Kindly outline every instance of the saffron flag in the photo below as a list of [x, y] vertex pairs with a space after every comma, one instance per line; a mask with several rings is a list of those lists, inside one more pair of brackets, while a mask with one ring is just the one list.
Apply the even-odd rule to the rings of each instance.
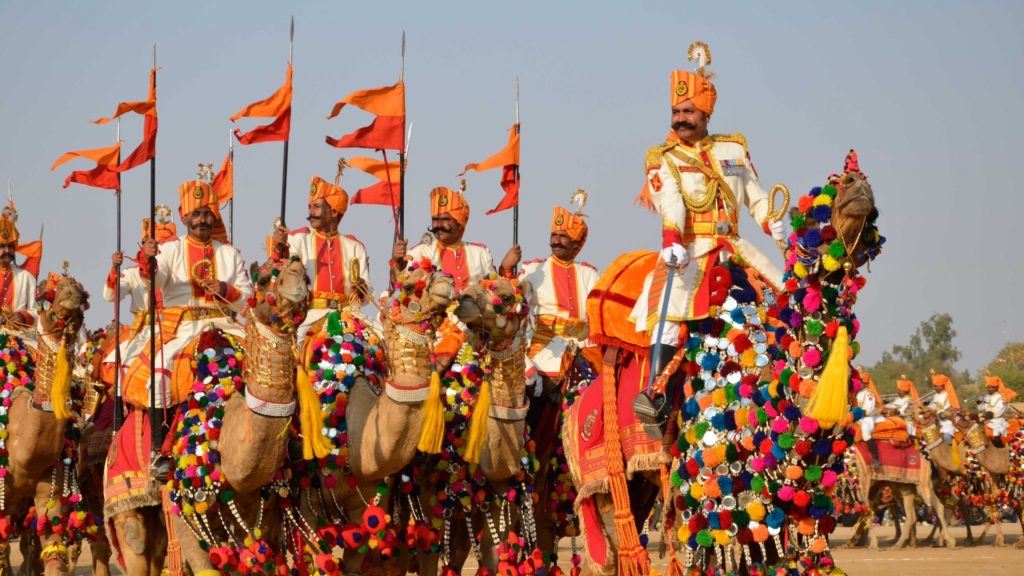
[[239, 142], [244, 145], [266, 142], [285, 141], [289, 140], [292, 94], [292, 66], [289, 62], [286, 72], [286, 78], [284, 83], [276, 92], [266, 99], [248, 105], [230, 118], [232, 122], [244, 117], [267, 118], [275, 118], [272, 123], [258, 127], [244, 134], [237, 128], [234, 133]]
[[233, 162], [231, 152], [229, 151], [224, 161], [222, 166], [213, 179], [212, 186], [216, 194], [221, 207], [225, 206], [233, 197]]
[[30, 272], [34, 276], [38, 277], [39, 273], [43, 250], [43, 242], [41, 238], [37, 240], [18, 245], [15, 250], [17, 253], [26, 257], [26, 259], [19, 267]]
[[112, 165], [118, 163], [120, 147], [120, 142], [112, 146], [94, 149], [71, 151], [64, 154], [55, 161], [50, 170], [51, 172], [61, 165], [75, 158], [84, 158], [92, 160], [99, 165]]
[[504, 148], [492, 156], [477, 164], [467, 164], [460, 176], [471, 170], [480, 172], [494, 168], [503, 167], [500, 185], [506, 194], [494, 209], [485, 213], [489, 215], [517, 206], [520, 183], [518, 171], [520, 152], [520, 143], [519, 124], [515, 124], [510, 130], [509, 140]]
[[398, 162], [387, 162], [367, 157], [354, 157], [347, 160], [347, 165], [353, 167], [369, 174], [381, 181], [376, 184], [359, 190], [351, 200], [350, 204], [374, 204], [400, 207], [401, 170]]
[[403, 151], [405, 144], [405, 90], [403, 81], [399, 81], [395, 85], [362, 90], [351, 93], [335, 104], [327, 119], [331, 119], [337, 116], [345, 105], [352, 105], [377, 116], [371, 124], [339, 138], [326, 137], [327, 144], [337, 148], [365, 148]]
[[[144, 116], [143, 138], [138, 147], [117, 166], [111, 168], [113, 172], [125, 172], [141, 165], [155, 157], [156, 149], [157, 123], [156, 94], [156, 75], [157, 69], [153, 68], [150, 72], [149, 87], [147, 100], [142, 102], [123, 102], [119, 104], [113, 116], [93, 121], [97, 124], [104, 124], [129, 112], [133, 112]], [[108, 180], [108, 175], [94, 177]]]
[[56, 160], [52, 167], [51, 171], [68, 161], [77, 158], [87, 158], [97, 162], [97, 166], [90, 170], [81, 170], [72, 172], [65, 180], [63, 187], [68, 188], [71, 183], [77, 183], [98, 188], [114, 190], [119, 189], [119, 183], [117, 167], [120, 156], [120, 142], [113, 146], [104, 148], [74, 151], [66, 153]]

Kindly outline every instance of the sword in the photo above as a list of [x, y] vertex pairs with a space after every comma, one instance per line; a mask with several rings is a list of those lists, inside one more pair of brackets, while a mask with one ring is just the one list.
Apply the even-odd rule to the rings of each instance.
[[[656, 333], [656, 337], [654, 353], [654, 359], [650, 359], [652, 365], [655, 359], [660, 358], [662, 347], [662, 340], [670, 298], [673, 278], [678, 265], [676, 256], [673, 253], [666, 265], [668, 272], [668, 276], [663, 289], [661, 309]], [[651, 393], [656, 374], [651, 369], [645, 389], [645, 393]]]

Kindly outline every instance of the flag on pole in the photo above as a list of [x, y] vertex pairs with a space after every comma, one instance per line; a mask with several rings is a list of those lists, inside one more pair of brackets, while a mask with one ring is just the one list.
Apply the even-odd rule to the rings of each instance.
[[117, 166], [120, 152], [120, 142], [112, 146], [103, 148], [67, 152], [55, 161], [51, 168], [51, 172], [61, 165], [75, 158], [86, 158], [96, 162], [97, 166], [90, 170], [81, 170], [72, 172], [65, 180], [63, 187], [67, 189], [72, 182], [102, 189], [116, 190], [119, 186]]
[[[129, 112], [133, 112], [144, 116], [143, 138], [138, 147], [117, 166], [113, 168], [113, 172], [125, 172], [141, 165], [155, 157], [156, 149], [156, 139], [158, 126], [156, 102], [156, 68], [152, 68], [150, 72], [149, 88], [147, 100], [138, 102], [121, 102], [112, 116], [92, 121], [96, 124], [105, 124]], [[98, 175], [93, 179], [101, 179], [106, 177]]]
[[401, 178], [399, 162], [387, 162], [367, 157], [354, 157], [347, 159], [347, 165], [353, 167], [369, 174], [381, 181], [376, 184], [359, 190], [351, 200], [350, 204], [375, 204], [396, 207], [400, 207], [400, 188]]
[[221, 207], [225, 206], [233, 197], [233, 184], [234, 180], [233, 173], [233, 164], [231, 152], [229, 150], [220, 169], [215, 176], [212, 182], [212, 187], [216, 194]]
[[292, 94], [292, 66], [289, 62], [286, 72], [286, 78], [284, 83], [276, 92], [266, 99], [248, 105], [230, 118], [231, 122], [247, 117], [260, 118], [275, 118], [273, 122], [267, 125], [259, 126], [244, 134], [237, 128], [234, 133], [239, 142], [244, 145], [266, 142], [285, 141], [289, 140]]
[[327, 119], [331, 119], [337, 116], [345, 105], [352, 105], [377, 116], [371, 124], [339, 138], [325, 137], [328, 145], [338, 148], [362, 148], [403, 151], [405, 143], [405, 91], [404, 84], [401, 80], [394, 85], [363, 90], [351, 93], [335, 104]]
[[518, 200], [520, 181], [517, 170], [519, 165], [520, 149], [520, 142], [519, 125], [515, 124], [511, 128], [508, 142], [504, 148], [492, 156], [477, 164], [467, 164], [460, 176], [471, 170], [479, 172], [499, 167], [503, 168], [500, 184], [505, 193], [503, 198], [496, 207], [485, 214], [489, 215], [518, 206]]
[[30, 272], [33, 276], [38, 277], [43, 253], [43, 243], [42, 238], [22, 244], [17, 245], [15, 251], [19, 254], [27, 258], [19, 267]]

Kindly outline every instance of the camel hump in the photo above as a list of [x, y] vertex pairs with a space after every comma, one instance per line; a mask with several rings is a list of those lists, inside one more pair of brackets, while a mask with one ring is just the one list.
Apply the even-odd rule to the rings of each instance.
[[649, 273], [654, 270], [658, 260], [658, 252], [640, 250], [623, 254], [614, 260], [601, 275], [588, 296], [586, 306], [591, 340], [601, 345], [612, 345], [635, 351], [641, 351], [647, 349], [648, 339], [646, 333], [636, 331], [634, 322], [629, 319], [633, 307], [643, 290], [644, 283]]

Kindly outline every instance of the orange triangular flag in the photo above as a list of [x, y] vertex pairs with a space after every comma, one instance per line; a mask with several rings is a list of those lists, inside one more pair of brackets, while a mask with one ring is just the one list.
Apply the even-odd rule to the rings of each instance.
[[113, 116], [98, 119], [92, 122], [96, 124], [105, 124], [129, 112], [134, 112], [141, 115], [155, 116], [156, 112], [155, 77], [158, 68], [153, 68], [150, 72], [150, 86], [146, 101], [127, 102], [123, 102], [119, 104]]
[[519, 165], [520, 137], [517, 124], [510, 128], [510, 136], [507, 144], [502, 150], [478, 164], [467, 164], [460, 176], [471, 170], [481, 172], [490, 169], [512, 165]]
[[395, 85], [362, 90], [351, 93], [335, 104], [327, 119], [331, 119], [337, 116], [346, 104], [355, 106], [378, 116], [405, 116], [405, 91], [403, 82], [399, 81]]
[[51, 167], [50, 171], [54, 170], [59, 166], [75, 158], [86, 158], [94, 161], [99, 165], [107, 166], [117, 164], [119, 161], [120, 142], [112, 146], [101, 148], [67, 152], [57, 159]]
[[217, 195], [221, 207], [225, 206], [233, 197], [233, 164], [231, 152], [229, 151], [221, 168], [213, 179], [212, 186]]
[[398, 162], [386, 162], [368, 157], [354, 157], [346, 159], [347, 165], [367, 173], [384, 182], [390, 182], [397, 185], [400, 181], [400, 167]]
[[286, 71], [286, 79], [284, 83], [276, 92], [266, 99], [253, 103], [245, 107], [229, 119], [233, 122], [244, 117], [276, 117], [280, 115], [291, 106], [292, 92], [292, 66], [289, 64]]

